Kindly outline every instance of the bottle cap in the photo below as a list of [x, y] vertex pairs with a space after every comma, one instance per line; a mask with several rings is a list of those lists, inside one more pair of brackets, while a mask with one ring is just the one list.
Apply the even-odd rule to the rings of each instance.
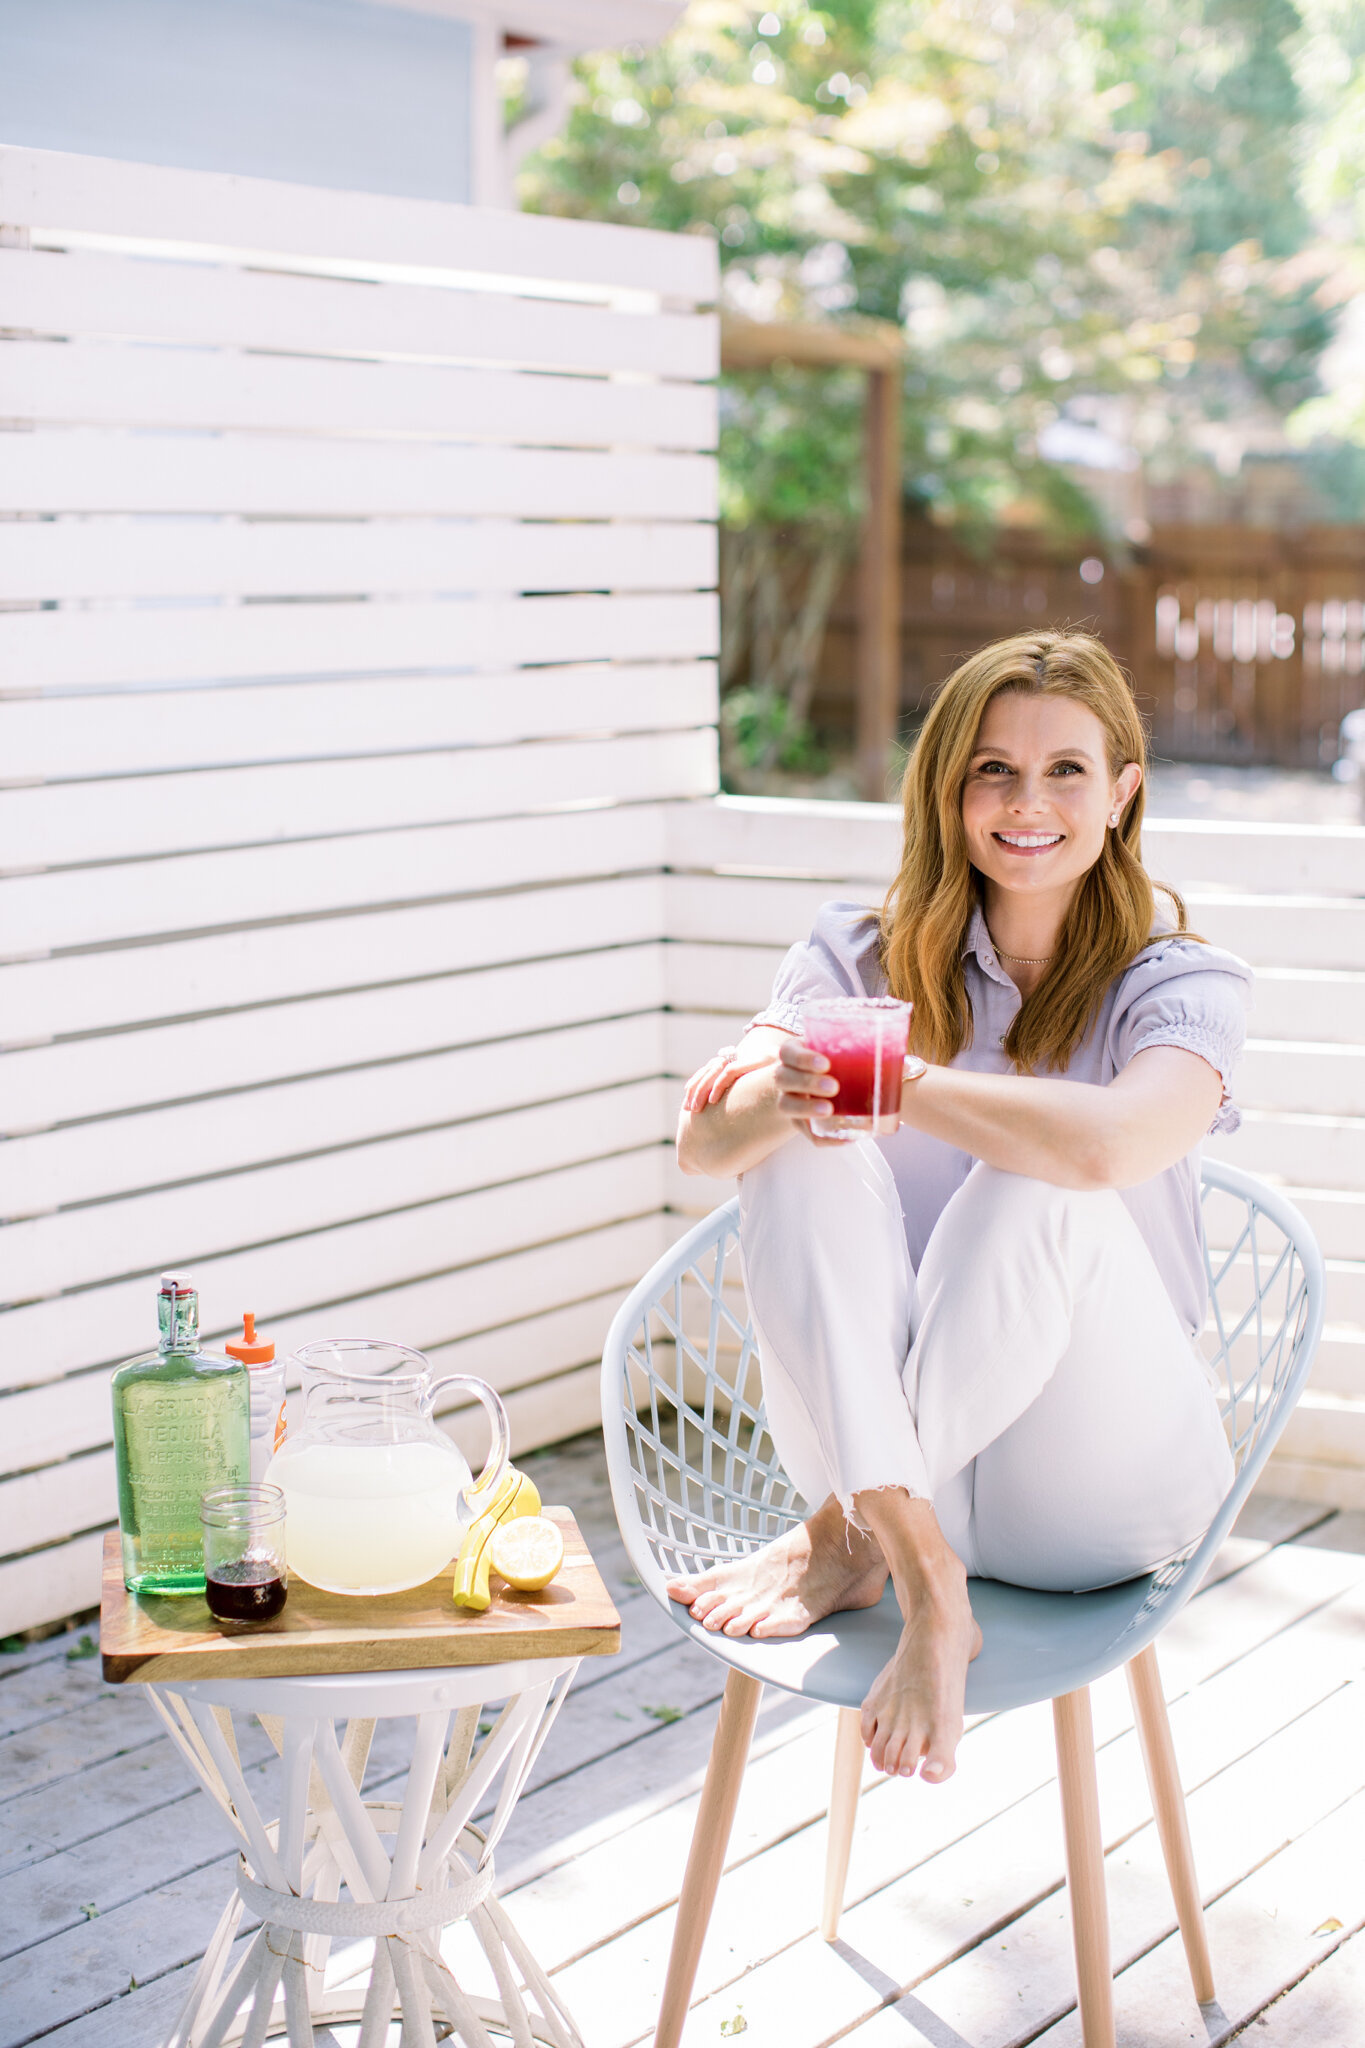
[[167, 1272], [162, 1274], [159, 1281], [159, 1293], [164, 1296], [168, 1295], [177, 1298], [184, 1298], [196, 1292], [195, 1287], [187, 1275]]
[[273, 1342], [260, 1340], [256, 1330], [254, 1312], [245, 1312], [243, 1337], [236, 1342], [225, 1344], [224, 1349], [228, 1355], [248, 1365], [260, 1365], [273, 1362], [275, 1358], [275, 1347]]

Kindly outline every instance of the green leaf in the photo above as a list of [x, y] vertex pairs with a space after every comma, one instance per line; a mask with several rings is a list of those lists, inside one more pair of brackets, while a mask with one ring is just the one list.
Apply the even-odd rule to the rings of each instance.
[[645, 1706], [642, 1710], [657, 1721], [665, 1725], [674, 1723], [682, 1719], [684, 1710], [678, 1707], [669, 1705]]
[[67, 1648], [65, 1656], [68, 1663], [90, 1659], [97, 1655], [97, 1646], [89, 1634], [83, 1634], [76, 1643]]

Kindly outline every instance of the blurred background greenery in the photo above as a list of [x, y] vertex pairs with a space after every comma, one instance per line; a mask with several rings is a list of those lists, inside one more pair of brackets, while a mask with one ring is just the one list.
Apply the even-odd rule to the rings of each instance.
[[[1365, 8], [1349, 0], [1077, 0], [847, 0], [823, 8], [695, 0], [667, 42], [580, 61], [568, 128], [525, 166], [519, 198], [526, 208], [715, 235], [723, 267], [723, 307], [749, 319], [896, 321], [906, 337], [903, 476], [909, 510], [952, 525], [978, 550], [1009, 523], [1098, 535], [1112, 549], [1142, 545], [1152, 517], [1365, 519]], [[807, 714], [825, 613], [857, 541], [862, 380], [854, 373], [781, 367], [723, 379], [721, 452], [729, 742], [750, 762], [820, 765]]]

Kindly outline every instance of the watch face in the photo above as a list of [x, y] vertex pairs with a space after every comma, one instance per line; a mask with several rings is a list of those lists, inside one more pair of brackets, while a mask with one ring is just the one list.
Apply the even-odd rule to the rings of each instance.
[[919, 1078], [927, 1071], [928, 1063], [920, 1056], [913, 1054], [907, 1054], [904, 1063], [904, 1079], [910, 1082]]

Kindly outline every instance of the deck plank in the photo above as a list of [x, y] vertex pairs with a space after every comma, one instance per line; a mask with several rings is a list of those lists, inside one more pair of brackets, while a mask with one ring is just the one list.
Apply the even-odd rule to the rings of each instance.
[[1255, 2048], [1330, 2048], [1330, 2044], [1348, 2044], [1359, 2037], [1365, 2012], [1365, 1939], [1358, 1929], [1318, 1963], [1258, 2019], [1254, 2036]]
[[[830, 1950], [815, 1934], [833, 1712], [767, 1693], [687, 2038], [710, 2045], [741, 2006], [754, 2047], [822, 2042], [851, 2025], [856, 2048], [873, 2048], [879, 2024], [898, 2042], [952, 2048], [949, 2013], [931, 2021], [941, 1988], [984, 2002], [1004, 1990], [1011, 1939], [1023, 1958], [1057, 1952], [1025, 1999], [1033, 2031], [1070, 1997], [1069, 1945], [1042, 1936], [1066, 1928], [1048, 1710], [984, 1719], [967, 1733], [959, 1777], [939, 1789], [868, 1779], [855, 1838], [843, 1951]], [[225, 1837], [152, 1720], [105, 1718], [95, 1664], [65, 1662], [69, 1638], [0, 1660], [0, 1769], [8, 1757], [12, 1793], [0, 1806], [0, 1948], [25, 1944], [0, 1971], [0, 2042], [59, 2048], [148, 2048], [170, 2022], [230, 1884]], [[528, 1459], [544, 1496], [570, 1500], [623, 1616], [622, 1655], [580, 1673], [499, 1854], [499, 1887], [534, 1948], [551, 1967], [593, 2048], [642, 2039], [652, 2027], [681, 1870], [725, 1670], [641, 1594], [615, 1532], [598, 1438]], [[1230, 1898], [1251, 1882], [1245, 1870], [1315, 1821], [1338, 1749], [1314, 1740], [1310, 1768], [1282, 1761], [1304, 1730], [1336, 1727], [1365, 1639], [1365, 1519], [1301, 1503], [1253, 1499], [1197, 1597], [1162, 1638], [1162, 1661], [1206, 1886], [1222, 1871]], [[1096, 1688], [1104, 1808], [1118, 1924], [1137, 1960], [1122, 1974], [1133, 1986], [1172, 1943], [1125, 1689], [1116, 1678]], [[1217, 1802], [1274, 1757], [1293, 1812], [1247, 1794], [1242, 1833]], [[378, 1742], [366, 1787], [400, 1783], [403, 1743]], [[892, 2018], [913, 1942], [922, 1982]], [[1022, 2037], [994, 2021], [971, 2048]], [[1144, 2043], [1186, 2038], [1168, 2030], [1131, 2036]], [[679, 1708], [680, 1719], [655, 1720], [648, 1708]], [[916, 2033], [915, 2009], [938, 2031]]]
[[[1221, 1895], [1248, 1881], [1263, 1861], [1267, 1844], [1297, 1840], [1330, 1818], [1342, 1803], [1342, 1757], [1356, 1755], [1355, 1780], [1365, 1779], [1365, 1692], [1352, 1685], [1195, 1793], [1188, 1802], [1192, 1828], [1203, 1845], [1201, 1878], [1208, 1893]], [[1011, 2048], [1069, 2012], [1075, 1999], [1070, 1920], [1065, 1891], [1061, 1888], [999, 1934], [916, 1986], [919, 2000], [937, 2019], [981, 2048]], [[1106, 1865], [1115, 1969], [1122, 1972], [1174, 1932], [1174, 1916], [1154, 1829], [1149, 1823], [1108, 1856]], [[895, 2022], [861, 2029], [852, 2036], [858, 2048], [887, 2048]], [[1167, 2024], [1199, 2020], [1187, 1977], [1182, 1996], [1166, 2012]], [[1114, 1804], [1116, 1759], [1101, 1762], [1101, 1801], [1107, 1813]], [[1216, 1982], [1227, 1973], [1223, 1951], [1210, 1931]], [[872, 1950], [872, 1959], [887, 1969], [889, 1953]]]
[[[1194, 2032], [1202, 2048], [1221, 2048], [1308, 1972], [1324, 1965], [1349, 1930], [1365, 1923], [1365, 1795], [1358, 1794], [1274, 1855], [1208, 1909], [1207, 1920], [1221, 2015], [1205, 2031], [1192, 2000], [1179, 1940], [1168, 1937], [1117, 1978], [1115, 1992], [1121, 2048], [1164, 2048]], [[1078, 2020], [1073, 2013], [1038, 2039], [1037, 2048], [1082, 2048]], [[1319, 2034], [1313, 2048], [1354, 2048], [1359, 2036], [1358, 2010], [1354, 2032]], [[1268, 2048], [1275, 2038], [1268, 2026], [1252, 2025], [1247, 2042]], [[1317, 1933], [1332, 1918], [1343, 1922], [1342, 1934]], [[857, 2048], [881, 2048], [871, 2039], [857, 2042]]]

